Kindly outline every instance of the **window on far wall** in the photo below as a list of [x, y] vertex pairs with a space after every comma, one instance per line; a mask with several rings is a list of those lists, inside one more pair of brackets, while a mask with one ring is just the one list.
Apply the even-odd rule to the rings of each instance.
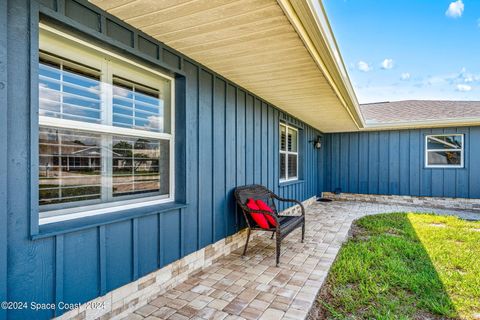
[[41, 28], [40, 36], [39, 71], [39, 196], [40, 218], [81, 216], [81, 212], [104, 212], [123, 205], [134, 206], [150, 201], [163, 202], [172, 200], [173, 124], [172, 118], [173, 110], [171, 99], [173, 83], [171, 78], [130, 61], [93, 47]]
[[298, 149], [298, 129], [287, 125], [283, 123], [280, 123], [280, 151], [279, 155], [280, 173], [280, 181], [282, 182], [296, 180], [298, 179], [298, 156], [299, 158]]
[[426, 135], [426, 144], [425, 148], [426, 152], [426, 167], [435, 168], [460, 168], [464, 166], [464, 134], [443, 134], [439, 135]]

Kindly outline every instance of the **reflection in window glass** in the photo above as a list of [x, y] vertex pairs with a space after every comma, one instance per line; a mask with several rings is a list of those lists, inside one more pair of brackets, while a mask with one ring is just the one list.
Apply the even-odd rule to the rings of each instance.
[[281, 180], [285, 180], [286, 178], [286, 154], [282, 154], [281, 152], [280, 157], [280, 178]]
[[455, 136], [429, 136], [427, 137], [428, 149], [461, 149], [462, 147], [462, 136], [458, 135], [453, 135]]
[[297, 160], [298, 156], [294, 154], [289, 154], [288, 157], [288, 177], [291, 179], [297, 178]]
[[286, 151], [286, 126], [282, 125], [280, 125], [280, 150], [282, 151]]
[[428, 164], [431, 165], [461, 165], [461, 152], [459, 151], [430, 151], [432, 152], [428, 152]]
[[39, 200], [41, 205], [71, 202], [86, 200], [100, 199], [101, 177], [101, 149], [100, 136], [95, 134], [90, 134], [72, 130], [65, 130], [41, 127], [39, 135]]
[[297, 152], [297, 144], [298, 140], [297, 136], [298, 132], [295, 130], [289, 130], [288, 133], [288, 151], [295, 152]]
[[450, 134], [448, 135], [428, 135], [426, 138], [426, 167], [463, 167], [463, 134]]
[[42, 53], [39, 66], [39, 112], [41, 116], [48, 116], [65, 119], [97, 123], [101, 122], [101, 108], [100, 75], [99, 71], [75, 64], [62, 59], [54, 58]]
[[154, 141], [141, 138], [121, 137], [113, 137], [113, 197], [118, 196], [152, 192], [159, 192], [162, 194], [167, 194], [169, 189], [168, 184], [169, 151], [169, 145], [168, 141]]
[[164, 92], [139, 84], [118, 77], [114, 77], [113, 84], [113, 125], [144, 130], [159, 132], [170, 132], [170, 124], [168, 120], [170, 112], [168, 99], [170, 90], [168, 81], [164, 82]]
[[[142, 203], [146, 201], [171, 201], [173, 197], [170, 186], [172, 147], [170, 96], [172, 80], [125, 61], [114, 60], [90, 50], [83, 58], [75, 55], [79, 52], [65, 48], [61, 51], [65, 58], [41, 50], [39, 56], [39, 124], [40, 128], [39, 147], [39, 201], [41, 218], [113, 207], [129, 203]], [[135, 76], [145, 82], [141, 84], [115, 75], [126, 70], [133, 71], [127, 75]], [[83, 64], [93, 64], [98, 70]], [[71, 62], [77, 58], [81, 63]]]

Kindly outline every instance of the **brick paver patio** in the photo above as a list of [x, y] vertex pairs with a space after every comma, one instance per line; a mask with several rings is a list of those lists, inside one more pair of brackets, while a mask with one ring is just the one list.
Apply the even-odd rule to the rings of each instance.
[[438, 214], [454, 214], [463, 218], [479, 220], [480, 214], [462, 211], [359, 202], [338, 201], [329, 203], [315, 203], [307, 208], [307, 230], [304, 244], [300, 243], [300, 229], [296, 230], [283, 243], [280, 267], [275, 267], [274, 240], [270, 240], [270, 234], [261, 234], [251, 240], [246, 257], [242, 257], [240, 249], [225, 257], [218, 260], [214, 264], [195, 274], [185, 281], [123, 319], [147, 320], [168, 319], [176, 320], [191, 319], [263, 319], [267, 320], [290, 319], [305, 319], [342, 244], [346, 240], [352, 221], [367, 214], [408, 211], [427, 212], [434, 212]]

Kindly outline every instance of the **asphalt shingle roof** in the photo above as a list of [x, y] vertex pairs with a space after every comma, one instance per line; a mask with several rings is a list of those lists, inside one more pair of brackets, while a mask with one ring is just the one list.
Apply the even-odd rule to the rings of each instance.
[[360, 105], [361, 110], [367, 124], [389, 124], [411, 122], [423, 122], [443, 120], [456, 120], [478, 118], [480, 121], [480, 101], [451, 101], [429, 100], [406, 100], [402, 101], [386, 102], [364, 104]]

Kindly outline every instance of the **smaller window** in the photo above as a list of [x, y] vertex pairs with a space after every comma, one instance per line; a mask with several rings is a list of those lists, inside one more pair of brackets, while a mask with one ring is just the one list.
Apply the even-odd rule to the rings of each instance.
[[298, 131], [297, 129], [282, 123], [280, 123], [280, 160], [280, 182], [295, 180], [299, 179], [298, 178]]
[[447, 134], [445, 135], [427, 135], [425, 143], [426, 143], [425, 150], [426, 151], [425, 160], [426, 167], [433, 168], [462, 168], [464, 165], [464, 134]]

